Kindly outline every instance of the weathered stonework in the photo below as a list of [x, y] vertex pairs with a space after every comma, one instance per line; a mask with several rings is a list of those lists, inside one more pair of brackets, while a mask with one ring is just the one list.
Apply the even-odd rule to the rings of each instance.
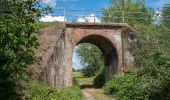
[[104, 54], [105, 64], [105, 68], [106, 80], [107, 80], [111, 79], [113, 75], [118, 73], [119, 74], [123, 73], [125, 69], [125, 65], [127, 66], [132, 63], [130, 59], [129, 62], [127, 56], [126, 57], [127, 62], [122, 60], [124, 60], [123, 54], [124, 56], [129, 54], [128, 50], [128, 46], [127, 46], [129, 42], [127, 44], [128, 35], [125, 34], [127, 34], [131, 31], [127, 24], [104, 24], [82, 23], [63, 23], [61, 24], [65, 26], [62, 29], [54, 28], [52, 32], [48, 32], [48, 34], [41, 34], [40, 38], [39, 39], [41, 45], [44, 44], [46, 45], [45, 48], [40, 48], [41, 51], [43, 55], [42, 56], [42, 61], [44, 68], [45, 82], [49, 84], [51, 86], [59, 88], [62, 88], [66, 86], [72, 86], [72, 67], [73, 49], [74, 49], [76, 45], [83, 43], [91, 43], [99, 47], [103, 53]]

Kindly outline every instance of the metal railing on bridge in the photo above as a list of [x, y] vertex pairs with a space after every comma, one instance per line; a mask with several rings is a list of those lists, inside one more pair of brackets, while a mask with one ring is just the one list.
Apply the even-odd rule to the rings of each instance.
[[[70, 10], [71, 9], [54, 9], [48, 12], [43, 14], [44, 17], [51, 16], [57, 21], [68, 22], [83, 22], [100, 23], [104, 23], [108, 22], [117, 23], [121, 23], [134, 22], [134, 21], [139, 23], [144, 21], [146, 22], [150, 21], [158, 23], [158, 22], [162, 21], [162, 17], [160, 13], [151, 13], [151, 14], [143, 12], [134, 12], [116, 11], [105, 11], [105, 12], [102, 10], [86, 10], [82, 9], [78, 10], [74, 9]], [[170, 21], [170, 16], [166, 16], [166, 20], [169, 21]], [[51, 15], [48, 15], [49, 14]]]

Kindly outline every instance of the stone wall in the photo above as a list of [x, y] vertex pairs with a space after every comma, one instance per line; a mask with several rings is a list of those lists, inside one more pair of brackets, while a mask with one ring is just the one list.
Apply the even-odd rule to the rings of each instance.
[[62, 88], [65, 86], [65, 72], [66, 74], [65, 64], [65, 46], [64, 29], [65, 28], [60, 26], [60, 27], [56, 25], [57, 26], [48, 27], [41, 29], [41, 31], [40, 32], [36, 34], [36, 36], [40, 45], [38, 48], [38, 49], [40, 53], [42, 58], [40, 62], [39, 63], [42, 68], [42, 78], [43, 82], [53, 87]]

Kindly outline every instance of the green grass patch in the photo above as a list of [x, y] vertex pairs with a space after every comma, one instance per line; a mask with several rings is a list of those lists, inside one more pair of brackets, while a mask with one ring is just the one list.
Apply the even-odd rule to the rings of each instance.
[[40, 28], [43, 28], [57, 26], [55, 27], [59, 26], [59, 22], [55, 21], [56, 22], [40, 22], [39, 24]]
[[65, 88], [63, 89], [59, 89], [53, 88], [43, 84], [36, 81], [30, 80], [28, 80], [27, 85], [27, 93], [26, 98], [28, 98], [30, 100], [83, 100], [83, 97], [81, 93], [80, 88], [76, 86], [72, 87]]
[[90, 78], [86, 77], [83, 77], [81, 73], [79, 72], [73, 72], [73, 77], [76, 81], [77, 79], [77, 83], [78, 82], [80, 86], [83, 85], [91, 85], [92, 87], [93, 83], [94, 77], [88, 77]]
[[73, 72], [73, 77], [76, 78], [83, 78], [82, 74], [80, 73], [82, 72]]

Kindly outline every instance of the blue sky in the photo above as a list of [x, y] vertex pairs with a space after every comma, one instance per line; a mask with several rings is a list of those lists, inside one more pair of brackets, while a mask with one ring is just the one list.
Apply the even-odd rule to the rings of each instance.
[[[66, 9], [73, 10], [71, 9], [76, 10], [101, 10], [110, 6], [110, 0], [42, 0], [42, 5], [49, 5], [54, 8]], [[163, 6], [163, 4], [168, 3], [170, 3], [170, 0], [145, 0], [145, 4], [147, 7], [151, 7], [155, 9], [157, 11], [161, 11], [161, 10]], [[80, 15], [83, 16], [93, 16], [90, 14], [94, 14], [94, 12], [92, 11], [66, 11], [66, 13], [68, 16], [66, 18], [67, 21], [72, 21], [78, 17], [74, 16], [76, 15], [80, 17]], [[59, 18], [53, 18], [55, 19], [64, 20], [64, 18], [60, 18], [64, 15], [64, 10], [56, 10], [52, 13], [50, 13], [52, 17], [53, 16], [59, 16], [61, 17]], [[99, 20], [102, 16], [102, 12], [99, 12], [95, 13], [95, 14]], [[75, 15], [73, 16], [75, 17], [71, 16], [69, 15]], [[51, 17], [47, 18], [50, 19], [51, 19]]]
[[109, 1], [111, 0], [58, 0], [56, 5], [58, 8], [73, 9], [85, 9], [96, 10], [100, 10], [109, 6], [110, 5]]
[[170, 0], [145, 0], [145, 2], [146, 6], [154, 8], [156, 10], [161, 10], [163, 6], [163, 4], [169, 3], [168, 4], [170, 3]]
[[[110, 0], [42, 0], [43, 2], [43, 4], [47, 4], [53, 7], [54, 8], [70, 9], [85, 10], [102, 10], [102, 9], [110, 6]], [[145, 0], [145, 4], [147, 7], [151, 7], [155, 9], [156, 11], [160, 11], [162, 9], [163, 5], [163, 4], [168, 3], [170, 4], [170, 0]], [[79, 69], [81, 67], [79, 58], [77, 57], [76, 53], [73, 53], [73, 66], [75, 69]], [[76, 12], [77, 15], [89, 15], [93, 13], [94, 12]], [[55, 12], [52, 14], [50, 15], [60, 14], [61, 14], [62, 16], [63, 12]], [[51, 18], [53, 17], [49, 17], [49, 19]], [[73, 12], [72, 13], [73, 15]]]
[[[100, 10], [109, 6], [110, 6], [110, 0], [41, 0], [44, 2], [51, 5], [56, 8], [60, 8], [71, 9], [85, 9], [96, 10]], [[160, 8], [164, 5], [163, 4], [167, 2], [168, 3], [170, 3], [170, 0], [145, 0], [146, 5], [152, 7], [156, 9], [162, 9]]]

